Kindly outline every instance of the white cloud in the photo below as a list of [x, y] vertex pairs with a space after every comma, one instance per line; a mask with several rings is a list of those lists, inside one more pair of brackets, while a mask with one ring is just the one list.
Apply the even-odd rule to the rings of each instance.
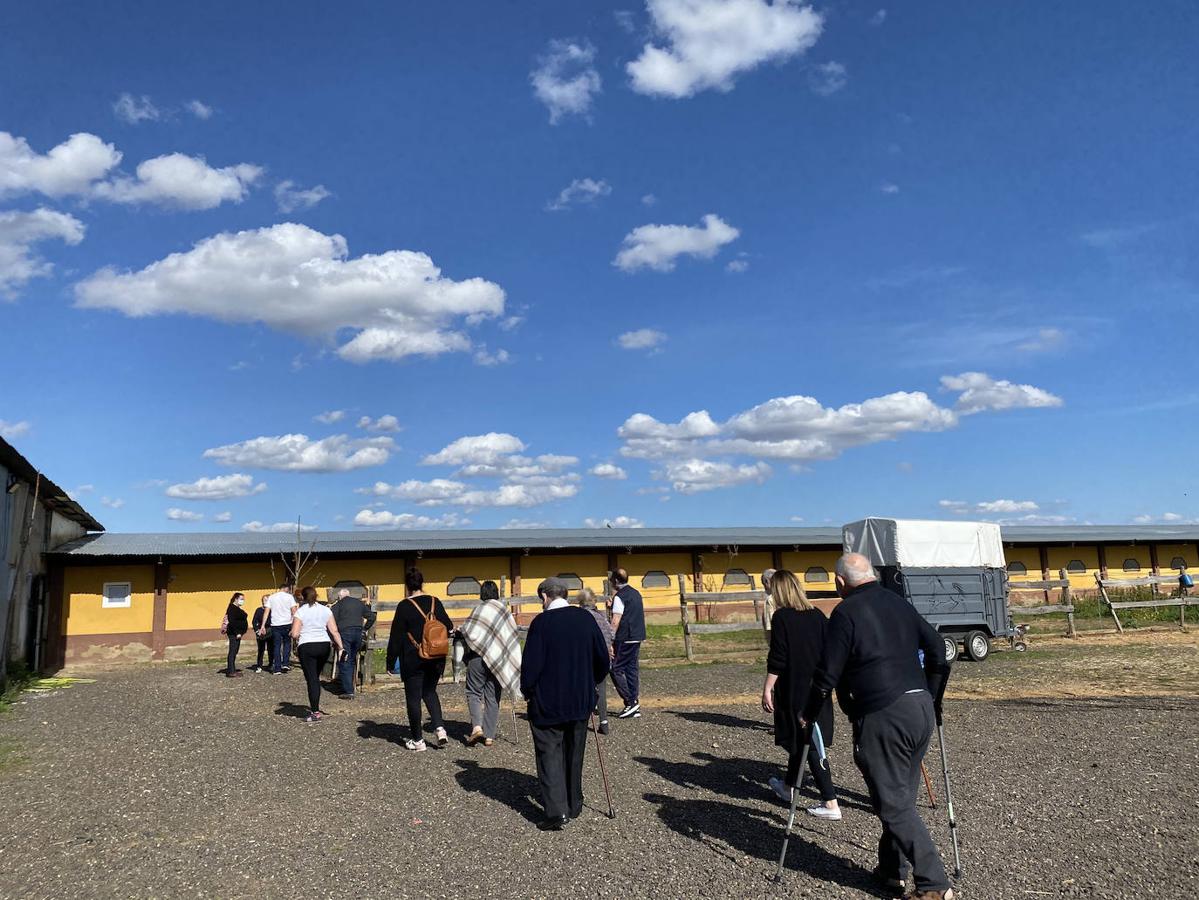
[[193, 99], [185, 104], [185, 109], [197, 119], [206, 120], [210, 119], [214, 113], [213, 107], [197, 99]]
[[321, 413], [313, 417], [314, 421], [324, 424], [334, 424], [344, 419], [346, 415], [346, 411], [342, 410], [329, 410]]
[[961, 415], [971, 415], [979, 412], [1026, 408], [1060, 407], [1063, 399], [1042, 389], [1026, 384], [1017, 384], [1004, 380], [995, 380], [985, 373], [968, 372], [955, 376], [944, 376], [940, 379], [944, 389], [961, 393], [955, 407]]
[[825, 63], [812, 66], [808, 71], [808, 83], [810, 90], [821, 96], [829, 96], [840, 91], [846, 86], [848, 79], [847, 67], [843, 64], [835, 61]]
[[550, 526], [546, 523], [541, 521], [520, 519], [514, 518], [499, 527], [504, 530], [527, 530], [542, 529]]
[[316, 185], [310, 188], [300, 188], [292, 180], [284, 180], [275, 185], [274, 196], [278, 210], [283, 213], [290, 213], [297, 210], [311, 208], [331, 196], [331, 192], [322, 185]]
[[726, 264], [725, 269], [730, 273], [738, 274], [746, 272], [750, 265], [747, 259], [738, 258], [730, 261]]
[[810, 48], [821, 35], [823, 20], [818, 13], [794, 0], [646, 0], [654, 30], [664, 44], [646, 43], [639, 57], [626, 65], [634, 92], [672, 98], [687, 98], [705, 89], [732, 90], [736, 77], [766, 62], [786, 60]]
[[555, 124], [563, 117], [569, 115], [586, 115], [589, 111], [595, 95], [601, 91], [601, 78], [594, 66], [595, 48], [589, 44], [556, 39], [550, 41], [546, 53], [539, 58], [537, 67], [530, 75], [535, 95], [549, 110], [551, 124]]
[[421, 462], [426, 465], [451, 465], [455, 466], [476, 465], [496, 465], [512, 454], [521, 453], [527, 446], [516, 436], [506, 433], [490, 432], [482, 435], [464, 436], [454, 441], [436, 453], [428, 455]]
[[53, 267], [33, 251], [34, 244], [49, 240], [61, 240], [70, 245], [76, 245], [82, 241], [85, 231], [84, 225], [73, 216], [43, 208], [39, 208], [31, 212], [13, 210], [0, 212], [0, 300], [14, 298], [19, 290], [32, 279], [49, 275]]
[[742, 465], [698, 459], [667, 462], [659, 477], [670, 482], [676, 492], [686, 494], [731, 487], [753, 482], [761, 483], [771, 475], [772, 469], [764, 462]]
[[240, 203], [263, 171], [261, 167], [244, 163], [217, 169], [212, 167], [201, 157], [190, 157], [180, 153], [173, 153], [143, 161], [137, 166], [136, 177], [118, 176], [94, 186], [93, 193], [95, 197], [117, 203], [128, 204], [154, 203], [165, 206], [193, 210], [213, 209], [225, 201]]
[[126, 92], [121, 94], [113, 104], [114, 114], [121, 120], [129, 124], [137, 124], [143, 121], [154, 121], [162, 118], [162, 113], [147, 95], [135, 96]]
[[386, 414], [374, 419], [368, 416], [364, 416], [360, 417], [357, 423], [357, 427], [375, 433], [395, 433], [400, 431], [401, 427], [396, 416], [390, 414]]
[[900, 187], [893, 183], [889, 182], [885, 182], [879, 186], [880, 192], [887, 195], [897, 195], [900, 191]]
[[656, 205], [657, 201], [657, 196], [651, 193], [647, 193], [640, 198], [640, 202], [647, 207]]
[[586, 518], [583, 522], [584, 527], [591, 528], [643, 528], [644, 524], [641, 520], [627, 516], [621, 515], [610, 519], [604, 518], [605, 519]]
[[345, 239], [339, 235], [326, 235], [299, 224], [285, 223], [257, 230], [220, 234], [201, 240], [189, 251], [174, 253], [136, 272], [102, 269], [76, 286], [77, 306], [113, 309], [134, 317], [171, 313], [195, 315], [227, 322], [260, 322], [284, 332], [335, 339], [342, 329], [356, 329], [358, 334], [336, 350], [341, 357], [355, 363], [472, 349], [468, 336], [450, 326], [455, 319], [499, 316], [504, 311], [504, 292], [498, 285], [476, 278], [456, 282], [444, 277], [426, 254], [401, 249], [350, 259]]
[[701, 226], [666, 225], [649, 224], [638, 227], [625, 236], [622, 247], [612, 264], [629, 273], [647, 267], [660, 272], [668, 272], [674, 269], [678, 257], [686, 255], [702, 259], [711, 259], [722, 247], [739, 238], [739, 230], [725, 222], [718, 215], [708, 214], [703, 217]]
[[106, 177], [121, 161], [122, 155], [114, 146], [89, 133], [76, 133], [44, 154], [34, 152], [25, 139], [0, 130], [0, 196], [36, 193], [55, 198], [66, 196], [89, 194], [93, 183]]
[[467, 509], [488, 508], [527, 508], [576, 496], [579, 487], [573, 481], [552, 479], [536, 483], [503, 483], [491, 489], [476, 489], [463, 482], [444, 479], [434, 479], [426, 482], [410, 480], [394, 486], [379, 482], [371, 489], [372, 493], [385, 495], [395, 499], [407, 500], [424, 507], [455, 506]]
[[525, 320], [525, 316], [521, 315], [511, 315], [502, 319], [497, 323], [499, 328], [503, 331], [508, 332], [513, 330], [520, 326]]
[[1067, 335], [1058, 327], [1044, 327], [1038, 329], [1034, 336], [1030, 336], [1018, 344], [1016, 349], [1025, 352], [1035, 353], [1048, 351], [1060, 348], [1065, 341]]
[[886, 9], [880, 8], [868, 19], [868, 24], [875, 27], [880, 26], [885, 22], [887, 15]]
[[1038, 512], [1040, 508], [1039, 504], [1030, 500], [1020, 500], [999, 499], [991, 501], [983, 501], [972, 504], [964, 501], [950, 500], [939, 500], [938, 506], [959, 515], [973, 514], [978, 515], [1008, 514]]
[[317, 526], [297, 523], [298, 522], [282, 522], [267, 524], [257, 520], [242, 524], [241, 530], [245, 532], [260, 533], [294, 533], [298, 531], [308, 532], [317, 530]]
[[108, 508], [116, 510], [122, 508], [125, 504], [126, 501], [122, 498], [115, 498], [107, 496], [102, 496], [100, 501], [102, 505]]
[[360, 527], [389, 528], [405, 530], [418, 529], [438, 529], [459, 527], [471, 524], [470, 520], [453, 513], [437, 517], [418, 515], [408, 513], [396, 514], [383, 510], [374, 510], [362, 509], [355, 515], [354, 524]]
[[601, 463], [594, 466], [589, 470], [589, 474], [600, 478], [616, 480], [623, 480], [627, 479], [627, 472], [621, 467], [611, 463]]
[[509, 352], [503, 348], [493, 351], [489, 351], [486, 346], [481, 346], [474, 351], [473, 360], [477, 366], [492, 367], [509, 363], [511, 360]]
[[380, 465], [387, 461], [395, 442], [389, 437], [376, 437], [353, 440], [346, 435], [336, 435], [314, 441], [302, 434], [287, 434], [280, 436], [265, 436], [205, 450], [202, 456], [215, 460], [222, 465], [287, 471], [320, 472], [346, 471]]
[[620, 334], [617, 339], [618, 346], [626, 350], [650, 350], [658, 348], [668, 340], [668, 336], [662, 332], [648, 327]]
[[573, 179], [567, 187], [561, 190], [557, 198], [546, 204], [546, 211], [562, 211], [574, 206], [590, 204], [601, 197], [608, 196], [611, 192], [611, 186], [604, 180], [596, 180], [589, 178]]
[[175, 499], [192, 500], [223, 500], [254, 495], [267, 490], [267, 485], [263, 483], [255, 484], [253, 476], [244, 474], [230, 474], [213, 477], [202, 477], [191, 483], [179, 483], [168, 486], [165, 491], [166, 495]]
[[0, 419], [0, 437], [7, 439], [17, 439], [29, 433], [32, 427], [28, 421], [11, 421]]
[[168, 508], [166, 511], [166, 516], [169, 520], [176, 521], [193, 522], [203, 520], [203, 514], [179, 508]]
[[211, 521], [217, 523], [228, 523], [232, 521], [232, 514], [228, 511], [215, 514], [210, 517]]

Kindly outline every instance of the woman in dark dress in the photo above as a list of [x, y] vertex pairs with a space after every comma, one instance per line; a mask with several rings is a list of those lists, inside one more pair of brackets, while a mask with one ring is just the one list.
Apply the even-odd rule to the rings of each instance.
[[244, 606], [244, 594], [238, 592], [233, 595], [226, 611], [226, 635], [228, 639], [228, 649], [226, 673], [226, 677], [240, 677], [243, 673], [236, 668], [236, 659], [242, 638], [248, 629], [248, 618], [242, 607]]
[[440, 599], [424, 592], [424, 576], [417, 568], [409, 568], [405, 576], [407, 598], [398, 604], [391, 628], [386, 657], [387, 670], [392, 672], [397, 661], [404, 686], [410, 737], [404, 744], [408, 750], [419, 752], [427, 750], [422, 735], [421, 707], [422, 701], [428, 710], [438, 746], [444, 747], [448, 740], [436, 687], [445, 672], [446, 656], [431, 659], [423, 658], [419, 651], [426, 620], [432, 617], [441, 622], [452, 639], [454, 627]]
[[[791, 790], [799, 787], [802, 746], [798, 719], [809, 694], [813, 673], [822, 654], [828, 618], [811, 605], [796, 575], [785, 569], [774, 573], [771, 583], [776, 610], [772, 617], [770, 645], [762, 703], [763, 709], [774, 714], [776, 744], [786, 749], [790, 757], [785, 781], [772, 777], [769, 781], [771, 788], [784, 802], [791, 803]], [[827, 758], [821, 760], [813, 736], [808, 755], [808, 765], [820, 793], [822, 804], [807, 809], [809, 814], [822, 819], [839, 820], [843, 817], [837, 801]], [[831, 704], [827, 699], [817, 719], [824, 747], [831, 745], [833, 737], [833, 716]]]

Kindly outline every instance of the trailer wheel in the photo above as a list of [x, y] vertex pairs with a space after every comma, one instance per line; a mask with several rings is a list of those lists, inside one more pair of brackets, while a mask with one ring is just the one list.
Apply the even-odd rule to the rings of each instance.
[[955, 636], [949, 635], [942, 635], [944, 644], [945, 656], [945, 662], [951, 665], [957, 658], [959, 653], [957, 640]]
[[967, 656], [973, 661], [982, 663], [990, 654], [990, 639], [983, 631], [975, 630], [968, 633], [964, 640]]

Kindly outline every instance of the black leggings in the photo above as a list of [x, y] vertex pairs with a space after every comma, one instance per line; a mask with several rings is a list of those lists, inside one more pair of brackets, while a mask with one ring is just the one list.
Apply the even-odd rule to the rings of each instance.
[[236, 666], [236, 659], [242, 637], [241, 635], [228, 634], [228, 649], [226, 674], [231, 675], [237, 671]]
[[[815, 747], [810, 747], [808, 755], [808, 767], [813, 777], [823, 802], [833, 801], [837, 799], [835, 790], [831, 776], [827, 755], [823, 761], [819, 760]], [[789, 755], [786, 783], [787, 787], [797, 787], [799, 782], [801, 757], [801, 752]]]
[[310, 708], [313, 713], [318, 712], [321, 692], [320, 675], [329, 658], [331, 650], [331, 644], [327, 641], [306, 643], [299, 646], [297, 652], [307, 686], [309, 703]]
[[445, 670], [445, 658], [435, 660], [423, 660], [409, 672], [405, 671], [403, 679], [410, 732], [412, 740], [418, 740], [422, 738], [421, 719], [421, 706], [422, 700], [428, 710], [434, 728], [443, 727], [442, 711], [437, 691], [437, 686]]

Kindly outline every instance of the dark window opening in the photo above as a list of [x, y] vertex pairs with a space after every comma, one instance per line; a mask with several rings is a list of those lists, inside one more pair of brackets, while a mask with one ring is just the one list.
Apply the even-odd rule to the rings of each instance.
[[1066, 571], [1071, 574], [1086, 574], [1087, 568], [1081, 560], [1074, 559], [1074, 560], [1069, 561], [1066, 567]]
[[746, 571], [742, 569], [729, 569], [724, 576], [723, 583], [725, 586], [732, 585], [750, 585], [750, 577]]
[[564, 582], [569, 590], [576, 591], [583, 587], [582, 579], [576, 574], [572, 573], [560, 573], [555, 577]]
[[1126, 558], [1123, 563], [1123, 571], [1129, 573], [1142, 571], [1139, 561], [1134, 558]]
[[446, 590], [447, 596], [473, 596], [478, 597], [481, 585], [478, 579], [472, 576], [456, 576], [448, 584]]
[[1026, 565], [1023, 562], [1013, 561], [1007, 564], [1007, 571], [1009, 575], [1026, 575], [1028, 570]]
[[659, 570], [646, 571], [642, 579], [642, 588], [659, 588], [670, 587], [670, 579], [666, 572]]
[[827, 582], [829, 579], [829, 573], [824, 567], [814, 566], [806, 569], [804, 576], [805, 582]]

